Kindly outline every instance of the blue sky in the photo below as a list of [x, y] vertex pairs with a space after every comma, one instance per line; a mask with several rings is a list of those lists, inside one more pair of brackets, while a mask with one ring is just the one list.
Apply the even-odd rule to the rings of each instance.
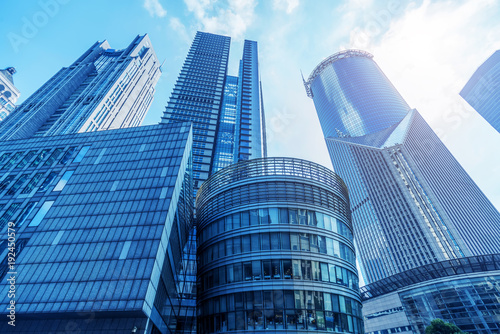
[[411, 106], [417, 108], [480, 187], [495, 205], [500, 209], [500, 135], [460, 98], [458, 93], [475, 69], [500, 46], [500, 2], [493, 0], [432, 1], [366, 0], [341, 1], [325, 0], [235, 0], [231, 1], [199, 0], [170, 1], [162, 0], [83, 1], [71, 0], [43, 0], [39, 1], [9, 1], [2, 5], [3, 16], [0, 25], [0, 67], [16, 66], [15, 83], [22, 95], [19, 103], [24, 100], [62, 67], [69, 65], [96, 41], [108, 40], [112, 48], [125, 48], [136, 35], [148, 33], [160, 61], [165, 60], [162, 76], [156, 88], [155, 99], [144, 124], [158, 123], [196, 30], [232, 36], [229, 74], [236, 74], [244, 38], [258, 41], [261, 73], [269, 139], [269, 155], [301, 157], [331, 167], [313, 104], [306, 95], [301, 81], [300, 70], [307, 76], [322, 59], [343, 49], [356, 48], [372, 52], [375, 60]]

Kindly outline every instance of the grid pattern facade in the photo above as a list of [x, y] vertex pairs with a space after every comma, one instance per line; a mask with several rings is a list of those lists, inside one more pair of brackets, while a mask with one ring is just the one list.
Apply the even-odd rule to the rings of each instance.
[[368, 285], [362, 288], [363, 309], [365, 320], [365, 331], [375, 334], [385, 334], [397, 332], [425, 333], [425, 327], [429, 325], [433, 319], [439, 318], [457, 325], [460, 329], [469, 333], [480, 333], [491, 334], [499, 332], [500, 308], [498, 302], [500, 295], [499, 275], [500, 271], [500, 254], [491, 254], [444, 261], [431, 264], [409, 270]]
[[465, 278], [433, 282], [424, 286], [401, 292], [400, 297], [414, 332], [421, 334], [425, 333], [425, 328], [433, 319], [438, 318], [456, 324], [462, 331], [474, 334], [491, 334], [500, 332], [500, 306], [498, 301], [500, 297], [500, 272], [497, 271], [480, 275], [473, 275]]
[[[499, 253], [499, 246], [496, 240], [500, 234], [500, 215], [416, 110], [408, 110], [408, 106], [369, 56], [353, 55], [333, 62], [317, 73], [309, 84], [314, 102], [321, 122], [334, 169], [346, 182], [351, 192], [351, 211], [353, 216], [361, 267], [365, 282], [370, 283], [407, 270], [434, 262], [474, 255]], [[337, 127], [339, 118], [346, 117], [356, 124], [370, 124], [345, 133]], [[349, 110], [357, 110], [349, 115]]]
[[348, 208], [347, 189], [339, 177], [322, 166], [298, 159], [280, 158], [268, 158], [244, 161], [221, 170], [203, 184], [197, 194], [198, 254], [198, 329], [199, 333], [229, 332], [310, 331], [335, 331], [362, 333], [363, 329], [352, 230]]
[[181, 71], [161, 121], [167, 123], [182, 121], [193, 122], [193, 168], [195, 184], [195, 189], [198, 189], [202, 182], [208, 178], [210, 171], [214, 154], [214, 146], [221, 108], [230, 46], [230, 37], [223, 36], [206, 33], [197, 32]]
[[[64, 333], [70, 330], [88, 333], [117, 333], [137, 331], [169, 333], [175, 331], [183, 319], [177, 276], [182, 266], [182, 250], [187, 241], [192, 222], [192, 192], [191, 149], [192, 135], [190, 123], [178, 123], [171, 125], [160, 124], [153, 126], [9, 141], [0, 145], [1, 192], [0, 203], [0, 228], [5, 234], [8, 226], [15, 228], [16, 248], [16, 315], [19, 319], [15, 327], [4, 328], [1, 332], [38, 333], [42, 327], [45, 332]], [[1, 291], [7, 291], [8, 285], [5, 278], [8, 274], [6, 241], [1, 241], [0, 258]], [[0, 301], [2, 305], [9, 305], [8, 294], [3, 294]], [[9, 311], [4, 308], [1, 313], [5, 315]]]
[[197, 32], [163, 116], [163, 122], [186, 121], [193, 122], [194, 132], [194, 167], [195, 189], [199, 188], [210, 175], [223, 168], [239, 161], [262, 157], [263, 147], [263, 127], [262, 104], [259, 79], [257, 42], [245, 40], [242, 58], [240, 62], [238, 77], [226, 75], [230, 44], [230, 37]]
[[498, 50], [483, 63], [475, 72], [459, 94], [486, 120], [500, 133], [500, 114], [499, 110], [500, 102], [500, 50]]
[[153, 100], [154, 88], [160, 76], [159, 63], [148, 36], [144, 35], [136, 37], [126, 49], [122, 50], [111, 49], [107, 41], [101, 43], [97, 42], [69, 67], [64, 67], [32, 95], [0, 124], [0, 140], [8, 140], [26, 138], [34, 136], [46, 136], [139, 126], [142, 122]]
[[7, 116], [9, 114], [14, 110], [16, 106], [15, 104], [18, 99], [20, 95], [19, 91], [15, 86], [13, 80], [13, 76], [16, 72], [15, 67], [8, 67], [8, 68], [0, 70], [0, 121], [4, 120]]

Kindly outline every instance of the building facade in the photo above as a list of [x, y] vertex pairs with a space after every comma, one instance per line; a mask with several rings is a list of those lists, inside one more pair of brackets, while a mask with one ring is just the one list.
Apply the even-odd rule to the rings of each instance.
[[[15, 299], [15, 327], [2, 322], [2, 332], [37, 333], [41, 332], [65, 333], [69, 330], [107, 332], [167, 333], [176, 331], [180, 310], [175, 282], [181, 262], [182, 249], [187, 240], [192, 221], [191, 127], [187, 122], [125, 129], [5, 141], [0, 144], [2, 173], [0, 205], [0, 227], [4, 235], [14, 232], [16, 254], [13, 268], [9, 266], [11, 261], [5, 237], [1, 243], [1, 291], [9, 290], [8, 277], [15, 276], [15, 298], [5, 293], [0, 297], [2, 305], [10, 305], [10, 300]], [[3, 319], [11, 311], [5, 307], [1, 311]]]
[[319, 64], [305, 83], [307, 94], [313, 99], [322, 128], [334, 170], [344, 179], [350, 191], [352, 216], [360, 267], [366, 283], [370, 284], [416, 268], [438, 262], [500, 252], [500, 214], [443, 144], [418, 112], [410, 108], [373, 60], [372, 54], [356, 50], [346, 50], [333, 55]]
[[365, 332], [369, 334], [400, 333], [425, 333], [425, 327], [429, 325], [432, 320], [437, 318], [456, 324], [461, 330], [473, 334], [486, 333], [491, 334], [500, 332], [500, 254], [491, 254], [444, 261], [427, 265], [410, 270], [362, 287], [363, 314], [365, 319]]
[[15, 87], [14, 83], [13, 76], [16, 72], [15, 67], [9, 67], [4, 69], [0, 70], [0, 121], [2, 121], [15, 109], [17, 100], [20, 96], [19, 90]]
[[[0, 289], [6, 292], [0, 297], [2, 305], [16, 305], [10, 309], [4, 308], [0, 313], [14, 323], [2, 322], [0, 332], [37, 333], [97, 332], [102, 333], [191, 333], [194, 322], [195, 268], [196, 245], [190, 233], [193, 229], [192, 126], [186, 122], [139, 127], [151, 103], [156, 82], [160, 73], [157, 59], [146, 35], [137, 37], [125, 50], [111, 50], [107, 42], [95, 44], [69, 68], [64, 68], [22, 104], [0, 127], [0, 230], [11, 239], [0, 238]], [[15, 258], [8, 252], [7, 242], [14, 243]], [[14, 287], [14, 295], [6, 293]]]
[[139, 126], [142, 122], [152, 102], [155, 86], [161, 74], [158, 61], [148, 35], [136, 37], [126, 49], [120, 50], [111, 49], [107, 41], [97, 42], [70, 66], [63, 68], [50, 79], [4, 120], [0, 124], [0, 140], [20, 139], [35, 136], [46, 136]]
[[314, 163], [298, 159], [286, 158], [264, 158], [245, 161], [227, 167], [211, 176], [199, 189], [196, 202], [198, 237], [198, 333], [235, 332], [283, 332], [292, 333], [306, 331], [363, 333], [363, 328], [352, 229], [350, 218], [348, 193], [343, 181], [330, 170]]
[[499, 132], [500, 132], [500, 50], [497, 50], [477, 69], [459, 94], [487, 121], [487, 122]]
[[181, 71], [161, 121], [167, 123], [182, 121], [193, 122], [194, 134], [193, 165], [196, 190], [214, 172], [238, 161], [262, 157], [265, 144], [262, 133], [264, 127], [261, 106], [262, 102], [260, 93], [257, 42], [245, 40], [243, 56], [240, 62], [238, 77], [227, 75], [227, 70], [230, 46], [230, 37], [201, 32], [197, 32]]
[[500, 234], [500, 215], [415, 109], [410, 109], [406, 103], [374, 62], [371, 55], [361, 51], [349, 50], [334, 55], [323, 62], [313, 71], [306, 84], [308, 93], [314, 100], [334, 169], [345, 180], [351, 192], [353, 221], [357, 234], [361, 268], [364, 272], [365, 281], [369, 283], [418, 266], [449, 259], [476, 255], [498, 253], [500, 245], [496, 240]]

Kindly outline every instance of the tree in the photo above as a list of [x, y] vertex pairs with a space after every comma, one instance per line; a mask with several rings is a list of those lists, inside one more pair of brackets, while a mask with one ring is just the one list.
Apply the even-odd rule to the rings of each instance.
[[467, 334], [467, 332], [464, 332], [458, 327], [454, 324], [446, 322], [440, 319], [435, 319], [433, 320], [432, 320], [430, 325], [426, 327], [425, 332], [425, 334]]

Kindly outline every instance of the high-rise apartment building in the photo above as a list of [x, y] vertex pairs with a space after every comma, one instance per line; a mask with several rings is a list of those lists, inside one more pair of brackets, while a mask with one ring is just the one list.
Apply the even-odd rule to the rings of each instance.
[[[238, 77], [227, 75], [230, 44], [230, 37], [201, 32], [197, 32], [181, 71], [161, 121], [168, 124], [182, 121], [193, 122], [193, 158], [194, 196], [203, 182], [213, 173], [238, 161], [261, 157], [266, 151], [264, 131], [265, 127], [259, 78], [257, 42], [245, 40], [242, 59], [240, 60]], [[196, 235], [197, 231], [195, 225], [190, 232], [189, 243], [185, 246], [183, 271], [181, 275], [184, 279], [183, 306], [186, 324], [183, 328], [184, 333], [195, 329], [196, 285]]]
[[192, 247], [183, 254], [193, 224], [192, 126], [186, 122], [138, 127], [149, 107], [159, 73], [158, 63], [147, 35], [136, 38], [128, 48], [120, 51], [109, 49], [107, 42], [97, 43], [68, 68], [64, 68], [22, 104], [0, 127], [0, 230], [8, 238], [0, 239], [0, 289], [5, 292], [0, 297], [2, 320], [0, 333], [41, 333], [96, 332], [103, 333], [166, 333], [191, 332], [193, 319], [185, 310], [191, 303], [192, 287], [185, 283], [189, 257], [194, 257]]
[[238, 161], [262, 157], [264, 150], [263, 130], [264, 126], [261, 105], [261, 97], [259, 77], [257, 42], [246, 40], [244, 44], [243, 56], [240, 62], [238, 77], [227, 75], [230, 41], [230, 37], [201, 32], [197, 32], [181, 71], [163, 116], [162, 122], [167, 123], [182, 121], [193, 122], [194, 135], [193, 150], [193, 165], [195, 184], [195, 190], [215, 171]]
[[69, 67], [64, 67], [25, 101], [0, 124], [0, 140], [20, 139], [35, 136], [46, 136], [139, 126], [144, 118], [152, 102], [155, 87], [160, 75], [160, 66], [148, 35], [136, 37], [128, 47], [122, 50], [111, 49], [107, 41], [97, 42], [91, 47]]
[[16, 106], [15, 104], [20, 96], [19, 90], [15, 87], [14, 83], [13, 76], [16, 72], [15, 67], [10, 67], [0, 70], [0, 121], [4, 120], [15, 108]]
[[298, 333], [306, 331], [363, 333], [363, 328], [352, 229], [350, 218], [348, 190], [342, 180], [327, 168], [304, 160], [289, 158], [264, 158], [239, 162], [223, 169], [211, 176], [200, 188], [196, 202], [198, 234], [198, 316], [197, 323], [198, 333], [247, 332], [251, 333], [274, 332]]
[[[410, 108], [367, 52], [356, 50], [346, 50], [328, 57], [315, 68], [305, 83], [307, 94], [313, 99], [334, 169], [345, 180], [350, 192], [352, 216], [359, 262], [364, 279], [369, 287], [378, 282], [383, 282], [387, 285], [413, 270], [413, 276], [419, 269], [432, 264], [490, 254], [500, 254], [500, 214], [481, 191], [416, 110]], [[392, 310], [387, 303], [379, 301], [377, 305], [382, 308], [373, 322], [379, 324], [365, 330], [377, 332], [372, 328], [402, 330], [412, 327], [414, 331], [422, 330], [414, 324], [389, 327], [391, 322], [383, 323], [378, 317], [396, 313], [404, 316], [403, 309]], [[476, 324], [486, 320], [479, 317], [472, 319]], [[427, 274], [426, 279], [434, 278]], [[472, 327], [478, 330], [482, 327]]]
[[500, 133], [500, 50], [497, 50], [477, 69], [459, 94], [486, 120]]

